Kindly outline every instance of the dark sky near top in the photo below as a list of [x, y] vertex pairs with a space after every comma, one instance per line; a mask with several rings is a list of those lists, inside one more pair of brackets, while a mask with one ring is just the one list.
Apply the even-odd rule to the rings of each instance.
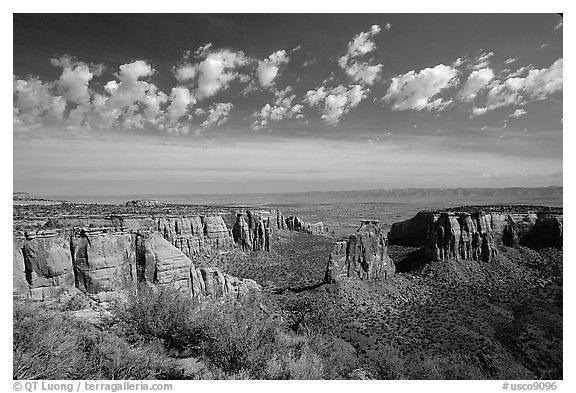
[[[501, 186], [562, 184], [562, 100], [563, 46], [561, 17], [553, 14], [80, 14], [14, 14], [14, 188], [47, 194], [86, 193], [157, 193], [160, 186], [166, 193], [197, 192], [267, 191], [271, 180], [287, 190], [411, 187]], [[150, 177], [134, 178], [133, 173], [146, 167], [159, 146], [168, 159], [150, 169]], [[132, 183], [122, 182], [123, 176], [132, 176]], [[72, 171], [70, 160], [81, 160]]]

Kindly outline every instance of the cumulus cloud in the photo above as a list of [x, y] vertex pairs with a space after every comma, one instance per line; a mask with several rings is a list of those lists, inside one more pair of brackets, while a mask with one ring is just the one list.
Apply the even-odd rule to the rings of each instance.
[[322, 108], [322, 113], [321, 117], [327, 125], [337, 125], [341, 117], [351, 109], [355, 107], [367, 96], [368, 92], [362, 85], [354, 85], [347, 87], [340, 85], [331, 89], [326, 89], [323, 85], [315, 90], [311, 90], [306, 93], [305, 102], [312, 107], [318, 107]]
[[171, 92], [170, 99], [170, 103], [166, 110], [168, 118], [172, 121], [178, 121], [182, 117], [188, 114], [188, 110], [190, 106], [196, 104], [196, 98], [192, 94], [188, 88], [184, 87], [174, 87]]
[[258, 62], [256, 73], [260, 86], [264, 87], [268, 87], [273, 85], [275, 77], [277, 77], [280, 66], [287, 63], [289, 60], [285, 50], [280, 50], [271, 54], [268, 58]]
[[349, 61], [348, 56], [342, 56], [339, 62], [340, 67], [344, 69], [347, 75], [351, 77], [354, 81], [359, 83], [369, 85], [373, 85], [375, 81], [379, 80], [379, 75], [383, 67], [382, 64], [371, 65], [367, 63], [355, 61]]
[[15, 78], [13, 85], [13, 93], [14, 97], [13, 106], [13, 120], [15, 129], [22, 130], [33, 128], [39, 125], [44, 118], [51, 120], [62, 120], [66, 104], [66, 100], [61, 96], [55, 95], [53, 91], [54, 87], [51, 83], [44, 83], [37, 78], [31, 78], [24, 80]]
[[521, 109], [516, 109], [515, 112], [510, 115], [509, 116], [509, 117], [518, 118], [522, 116], [527, 113], [525, 110], [520, 108]]
[[473, 108], [472, 114], [476, 116], [501, 107], [517, 104], [526, 100], [542, 100], [557, 92], [562, 91], [563, 87], [563, 59], [559, 59], [548, 68], [530, 70], [526, 77], [510, 77], [504, 81], [495, 81], [491, 84], [491, 88], [487, 95], [485, 106]]
[[484, 114], [489, 111], [502, 107], [520, 103], [521, 97], [516, 90], [515, 91], [510, 88], [510, 84], [502, 83], [498, 81], [495, 81], [488, 93], [486, 99], [485, 107], [474, 107], [472, 110], [472, 116], [478, 116]]
[[481, 90], [488, 85], [490, 81], [494, 78], [494, 73], [489, 67], [484, 69], [476, 70], [471, 73], [461, 89], [457, 94], [457, 98], [463, 101], [473, 101]]
[[443, 90], [454, 85], [457, 80], [457, 70], [450, 66], [440, 64], [432, 68], [426, 68], [417, 73], [413, 70], [405, 74], [396, 76], [392, 78], [392, 82], [386, 94], [383, 99], [385, 103], [392, 103], [392, 109], [400, 111], [413, 109], [414, 110], [431, 109], [443, 110], [451, 101], [445, 101], [440, 98], [433, 100], [434, 97]]
[[251, 60], [241, 51], [232, 51], [228, 49], [213, 50], [211, 42], [198, 48], [194, 53], [199, 62], [192, 63], [190, 50], [184, 54], [184, 63], [174, 67], [173, 72], [176, 79], [181, 83], [185, 83], [195, 87], [194, 94], [197, 100], [201, 100], [215, 96], [219, 92], [228, 88], [231, 82], [235, 80], [247, 81], [244, 77], [238, 70], [242, 67], [248, 64]]
[[[354, 82], [366, 85], [372, 85], [379, 79], [379, 75], [383, 68], [383, 64], [372, 64], [372, 62], [361, 62], [354, 58], [363, 56], [375, 50], [376, 46], [372, 38], [376, 35], [380, 33], [381, 29], [378, 25], [373, 25], [369, 32], [362, 32], [357, 35], [348, 43], [347, 53], [339, 58], [338, 64]], [[392, 25], [388, 24], [385, 27], [388, 31]]]
[[173, 72], [174, 70], [174, 75], [178, 82], [183, 83], [189, 82], [195, 78], [197, 71], [196, 66], [191, 64], [185, 64], [180, 66], [174, 67]]
[[240, 76], [236, 69], [248, 63], [248, 60], [242, 51], [235, 52], [225, 49], [209, 53], [206, 57], [197, 67], [198, 78], [197, 83], [196, 96], [199, 100], [213, 96], [221, 90], [228, 88], [229, 84]]
[[373, 51], [376, 47], [374, 42], [372, 38], [376, 35], [380, 33], [381, 29], [378, 25], [372, 25], [369, 32], [362, 32], [357, 35], [349, 42], [347, 50], [347, 55], [351, 58], [362, 56]]
[[505, 60], [505, 64], [510, 64], [516, 61], [518, 59], [514, 58], [509, 58]]
[[208, 111], [208, 115], [205, 121], [201, 125], [201, 127], [206, 128], [215, 126], [219, 126], [225, 124], [228, 120], [229, 114], [233, 107], [233, 104], [228, 102], [229, 103], [217, 103], [212, 105]]
[[563, 59], [561, 58], [554, 62], [549, 68], [544, 68], [539, 70], [531, 69], [525, 79], [524, 87], [528, 95], [533, 98], [540, 99], [544, 99], [549, 95], [563, 89]]
[[303, 108], [303, 104], [292, 104], [296, 97], [294, 94], [290, 95], [288, 94], [294, 89], [289, 86], [282, 90], [277, 90], [274, 92], [276, 99], [272, 105], [268, 103], [265, 105], [258, 111], [253, 114], [256, 119], [250, 127], [254, 130], [258, 130], [267, 127], [270, 123], [279, 121], [287, 118], [289, 119], [294, 118], [299, 119], [303, 118], [303, 114], [301, 112]]
[[83, 63], [68, 55], [64, 55], [59, 58], [55, 58], [49, 59], [52, 65], [63, 69], [62, 73], [56, 82], [56, 86], [64, 98], [69, 101], [76, 104], [87, 104], [91, 96], [89, 89], [89, 83], [95, 75], [98, 76], [102, 74], [104, 67], [101, 63], [97, 65]]

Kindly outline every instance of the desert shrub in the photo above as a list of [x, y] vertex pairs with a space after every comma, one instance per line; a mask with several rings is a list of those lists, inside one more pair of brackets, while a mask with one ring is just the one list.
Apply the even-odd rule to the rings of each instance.
[[157, 345], [133, 346], [115, 335], [101, 331], [89, 324], [48, 312], [33, 304], [15, 304], [13, 314], [13, 379], [150, 379], [173, 378], [177, 375], [173, 364], [161, 351]]
[[70, 298], [65, 300], [61, 305], [61, 311], [75, 311], [90, 308], [91, 304], [90, 301], [85, 294], [78, 292], [73, 294]]
[[140, 285], [127, 291], [126, 297], [115, 300], [112, 304], [111, 309], [113, 317], [113, 322], [117, 322], [121, 325], [128, 340], [132, 342], [141, 340], [146, 342], [160, 340], [169, 348], [186, 349], [198, 345], [203, 335], [202, 331], [198, 329], [192, 318], [195, 312], [195, 304], [188, 294], [183, 291], [167, 286], [160, 286], [154, 287], [146, 285]]
[[330, 325], [329, 318], [326, 312], [326, 299], [320, 298], [313, 293], [310, 295], [306, 293], [294, 293], [289, 291], [282, 295], [278, 302], [281, 310], [287, 318], [287, 326], [294, 332], [308, 335], [317, 334], [326, 334], [330, 329]]
[[113, 303], [111, 308], [113, 319], [121, 329], [130, 342], [162, 342], [166, 349], [190, 350], [190, 353], [202, 358], [209, 366], [208, 370], [204, 370], [193, 377], [200, 379], [321, 379], [325, 368], [322, 357], [309, 346], [310, 337], [294, 333], [285, 327], [276, 315], [265, 310], [250, 299], [206, 302], [200, 306], [194, 303], [185, 292], [169, 287], [152, 287], [142, 286], [136, 290], [128, 291], [126, 297]]

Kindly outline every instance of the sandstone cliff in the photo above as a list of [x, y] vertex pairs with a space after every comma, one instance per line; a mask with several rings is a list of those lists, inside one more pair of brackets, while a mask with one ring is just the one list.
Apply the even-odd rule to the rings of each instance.
[[356, 233], [351, 235], [347, 241], [340, 241], [336, 242], [330, 255], [326, 271], [325, 283], [330, 283], [335, 282], [343, 278], [352, 278], [364, 280], [377, 280], [386, 279], [395, 273], [395, 267], [387, 252], [387, 242], [377, 221], [364, 220]]
[[234, 240], [223, 219], [219, 216], [194, 216], [192, 217], [163, 218], [157, 219], [157, 231], [167, 240], [190, 258], [194, 258], [201, 255], [210, 254], [217, 251], [227, 251], [234, 248]]
[[447, 259], [471, 259], [489, 261], [501, 246], [508, 246], [513, 247], [520, 244], [536, 249], [553, 246], [562, 247], [562, 215], [557, 213], [537, 212], [532, 209], [515, 207], [510, 212], [502, 211], [491, 211], [475, 208], [471, 208], [466, 211], [432, 211], [420, 212], [413, 218], [405, 221], [393, 224], [388, 235], [389, 243], [395, 245], [424, 246], [424, 253], [426, 258], [437, 261]]
[[28, 248], [34, 250], [24, 258], [24, 240], [16, 238], [14, 242], [14, 292], [35, 299], [42, 299], [59, 295], [67, 288], [75, 286], [89, 294], [94, 294], [122, 289], [127, 283], [146, 282], [156, 285], [174, 285], [189, 292], [192, 297], [199, 299], [240, 296], [250, 291], [259, 290], [258, 284], [251, 280], [237, 278], [223, 273], [217, 267], [203, 266], [196, 266], [192, 260], [159, 233], [101, 233], [88, 235], [90, 241], [88, 247], [71, 231], [50, 236], [29, 240]]

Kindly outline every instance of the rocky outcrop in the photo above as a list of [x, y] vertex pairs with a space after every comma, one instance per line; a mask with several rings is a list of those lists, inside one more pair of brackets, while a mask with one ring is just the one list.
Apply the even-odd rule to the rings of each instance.
[[179, 288], [188, 291], [193, 298], [200, 300], [208, 298], [213, 299], [228, 297], [238, 297], [252, 291], [261, 289], [253, 280], [237, 278], [223, 273], [216, 267], [196, 267], [192, 260], [158, 234], [153, 234], [147, 239], [144, 259], [140, 263], [144, 272], [139, 274], [139, 281], [147, 281], [157, 285], [174, 285]]
[[533, 227], [519, 240], [520, 244], [531, 248], [537, 250], [548, 247], [555, 247], [559, 248], [563, 247], [563, 217], [559, 215], [544, 213], [539, 213]]
[[492, 229], [491, 218], [481, 213], [450, 213], [441, 213], [438, 218], [428, 226], [426, 239], [424, 245], [424, 254], [426, 258], [436, 261], [451, 259], [468, 259], [481, 260], [488, 262], [496, 255], [497, 250], [494, 244], [494, 233]]
[[293, 231], [297, 231], [302, 232], [309, 234], [324, 236], [330, 236], [331, 234], [329, 230], [323, 222], [311, 223], [307, 222], [296, 216], [291, 216], [286, 218], [285, 217], [286, 229]]
[[248, 223], [247, 221], [253, 251], [257, 251], [261, 250], [270, 251], [270, 235], [272, 231], [271, 224], [273, 221], [271, 216], [264, 218], [262, 217], [261, 213], [251, 211], [247, 211]]
[[[35, 299], [42, 299], [59, 295], [66, 289], [74, 286], [87, 293], [95, 294], [123, 289], [127, 283], [146, 282], [156, 285], [171, 285], [190, 292], [191, 296], [200, 300], [243, 295], [251, 291], [257, 291], [260, 287], [252, 280], [237, 278], [223, 273], [216, 267], [198, 266], [160, 233], [104, 233], [88, 236], [89, 242], [76, 236], [71, 231], [68, 236], [62, 233], [47, 237], [30, 239], [25, 247], [25, 239], [14, 239], [14, 292]], [[219, 233], [215, 224], [212, 232], [206, 233]]]
[[298, 217], [294, 216], [290, 216], [285, 219], [286, 221], [286, 226], [288, 230], [295, 231], [301, 231], [303, 227], [303, 221]]
[[245, 252], [249, 252], [252, 248], [252, 238], [250, 229], [244, 217], [244, 213], [238, 213], [232, 232], [234, 241], [241, 250]]
[[49, 297], [57, 296], [63, 292], [66, 287], [74, 286], [74, 274], [71, 261], [70, 242], [67, 237], [35, 237], [29, 241], [28, 252], [24, 251], [25, 240], [21, 238], [14, 238], [13, 243], [13, 292], [22, 293], [33, 299], [40, 300]]
[[465, 211], [428, 211], [420, 212], [413, 218], [405, 221], [393, 224], [388, 235], [389, 244], [412, 246], [424, 246], [424, 254], [427, 259], [437, 261], [447, 259], [468, 259], [490, 261], [497, 253], [498, 248], [505, 246], [513, 247], [520, 244], [536, 249], [552, 246], [560, 247], [562, 243], [562, 215], [544, 212], [536, 212], [516, 206], [510, 214], [504, 211], [486, 211], [479, 209], [469, 209]]
[[219, 251], [228, 251], [234, 248], [234, 240], [224, 221], [221, 216], [194, 216], [192, 217], [162, 218], [157, 220], [157, 231], [167, 240], [190, 258], [213, 253]]
[[420, 246], [424, 244], [427, 236], [427, 230], [430, 225], [438, 219], [439, 215], [427, 212], [419, 212], [411, 219], [400, 222], [393, 223], [387, 237], [390, 244], [408, 246]]
[[323, 235], [327, 233], [327, 229], [324, 224], [323, 222], [311, 223], [306, 222], [303, 227], [302, 232], [309, 234], [318, 235]]
[[387, 252], [387, 242], [377, 220], [364, 220], [355, 234], [350, 235], [349, 240], [336, 242], [330, 255], [326, 271], [325, 282], [332, 283], [344, 278], [352, 278], [364, 280], [384, 280], [391, 276], [395, 273], [395, 267]]

